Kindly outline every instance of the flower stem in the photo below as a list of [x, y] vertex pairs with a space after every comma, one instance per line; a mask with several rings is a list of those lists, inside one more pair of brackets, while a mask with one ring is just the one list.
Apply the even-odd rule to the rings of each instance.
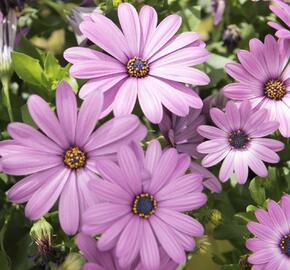
[[7, 108], [10, 121], [13, 122], [14, 120], [12, 108], [10, 99], [9, 90], [9, 79], [7, 77], [3, 77], [1, 81], [3, 86], [3, 90], [4, 96], [6, 102], [6, 106]]

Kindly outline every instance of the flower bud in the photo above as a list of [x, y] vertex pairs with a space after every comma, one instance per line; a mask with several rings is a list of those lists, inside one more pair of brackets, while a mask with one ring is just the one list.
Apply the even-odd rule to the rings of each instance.
[[84, 257], [77, 253], [69, 253], [62, 265], [59, 268], [58, 266], [58, 270], [77, 270], [81, 269], [81, 267], [84, 263], [85, 262]]
[[235, 49], [242, 38], [241, 32], [239, 28], [234, 24], [230, 25], [229, 24], [225, 30], [224, 30], [222, 38], [223, 42], [223, 46], [227, 47], [230, 51], [231, 50]]

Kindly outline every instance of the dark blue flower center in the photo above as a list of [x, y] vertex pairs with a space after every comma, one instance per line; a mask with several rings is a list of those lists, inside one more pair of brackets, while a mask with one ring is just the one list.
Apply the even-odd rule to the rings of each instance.
[[149, 66], [147, 61], [146, 60], [139, 57], [134, 57], [130, 59], [129, 60], [127, 63], [127, 70], [128, 74], [132, 77], [141, 78], [143, 78], [147, 76], [149, 72]]
[[280, 246], [282, 253], [283, 253], [289, 257], [290, 257], [290, 234], [289, 234], [285, 236], [281, 239]]
[[156, 201], [153, 196], [147, 193], [142, 193], [142, 194], [135, 196], [135, 198], [133, 202], [133, 206], [132, 209], [133, 213], [139, 215], [139, 217], [145, 218], [146, 219], [150, 217], [151, 215], [155, 213], [155, 210], [157, 205]]
[[228, 139], [229, 143], [232, 147], [236, 149], [240, 149], [245, 148], [248, 143], [250, 139], [249, 138], [245, 132], [239, 129], [239, 130], [234, 131], [229, 133]]

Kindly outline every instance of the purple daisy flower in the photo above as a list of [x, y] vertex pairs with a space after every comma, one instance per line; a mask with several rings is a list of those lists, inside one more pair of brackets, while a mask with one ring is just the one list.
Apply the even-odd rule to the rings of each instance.
[[281, 47], [272, 35], [267, 35], [263, 43], [257, 39], [252, 39], [250, 42], [250, 51], [240, 50], [237, 56], [242, 64], [232, 63], [226, 64], [226, 70], [228, 74], [239, 82], [230, 84], [224, 87], [224, 95], [235, 100], [249, 100], [251, 103], [253, 108], [258, 109], [266, 108], [268, 112], [271, 120], [279, 121], [279, 130], [284, 137], [290, 137], [290, 71], [289, 58], [282, 52]]
[[211, 4], [212, 8], [212, 13], [214, 17], [214, 24], [215, 26], [219, 24], [221, 22], [224, 12], [226, 4], [225, 0], [212, 0]]
[[186, 155], [179, 155], [176, 150], [172, 148], [162, 151], [159, 141], [153, 140], [148, 147], [145, 154], [140, 147], [136, 150], [127, 146], [122, 147], [118, 153], [118, 165], [111, 161], [104, 161], [98, 164], [98, 169], [103, 180], [98, 186], [91, 180], [91, 188], [101, 202], [91, 207], [84, 213], [82, 230], [87, 234], [93, 235], [102, 234], [98, 243], [99, 249], [105, 251], [116, 247], [116, 254], [120, 266], [125, 268], [139, 257], [143, 266], [149, 270], [159, 269], [160, 263], [160, 246], [171, 259], [178, 264], [186, 262], [186, 251], [194, 250], [195, 244], [194, 238], [203, 235], [204, 230], [201, 224], [196, 220], [183, 213], [199, 208], [206, 203], [207, 197], [202, 191], [202, 178], [198, 175], [192, 174], [185, 174], [190, 164], [190, 158]]
[[136, 102], [137, 96], [142, 110], [147, 118], [154, 123], [160, 123], [163, 115], [163, 109], [162, 105], [175, 114], [181, 116], [188, 115], [189, 107], [202, 108], [202, 102], [199, 96], [190, 88], [183, 84], [198, 85], [206, 85], [209, 81], [208, 75], [191, 66], [205, 62], [208, 57], [208, 53], [203, 42], [199, 40], [198, 33], [188, 32], [175, 35], [181, 25], [181, 17], [174, 15], [167, 16], [157, 27], [157, 13], [151, 6], [144, 6], [139, 14], [131, 4], [120, 4], [118, 8], [118, 15], [122, 31], [110, 20], [103, 15], [96, 13], [91, 14], [91, 21], [81, 22], [80, 29], [87, 38], [104, 50], [107, 54], [90, 49], [78, 47], [67, 49], [64, 54], [65, 59], [74, 65], [70, 68], [70, 74], [77, 78], [90, 80], [80, 89], [80, 97], [83, 98], [93, 91], [103, 92], [105, 97], [104, 115], [113, 109], [115, 115], [119, 116], [131, 113]]
[[[82, 270], [109, 270], [107, 269], [114, 270], [145, 270], [145, 268], [136, 260], [133, 264], [126, 268], [122, 268], [119, 266], [117, 258], [113, 250], [107, 251], [100, 251], [97, 245], [97, 241], [82, 233], [77, 235], [77, 244], [79, 248], [84, 255], [88, 262], [82, 267]], [[170, 259], [163, 250], [160, 250], [160, 266], [159, 270], [175, 270], [178, 265]]]
[[[200, 109], [191, 109], [188, 115], [184, 117], [180, 117], [173, 114], [167, 111], [165, 111], [162, 121], [159, 125], [161, 131], [168, 142], [173, 147], [180, 153], [184, 153], [190, 156], [194, 159], [201, 159], [204, 155], [200, 154], [196, 149], [197, 145], [204, 141], [204, 137], [200, 135], [197, 131], [198, 126], [206, 123], [205, 118]], [[192, 171], [200, 175], [204, 178], [203, 184], [213, 192], [221, 192], [221, 185], [217, 178], [211, 173], [206, 169], [194, 162], [192, 162], [191, 167]]]
[[77, 102], [74, 92], [66, 82], [62, 80], [56, 91], [56, 101], [57, 117], [46, 102], [41, 97], [34, 95], [28, 99], [28, 108], [31, 116], [42, 132], [37, 130], [26, 124], [20, 123], [13, 123], [8, 126], [8, 132], [12, 139], [0, 142], [2, 172], [12, 175], [29, 175], [14, 185], [7, 193], [9, 199], [17, 204], [26, 202], [25, 213], [28, 218], [35, 220], [40, 218], [51, 209], [59, 197], [59, 218], [62, 229], [68, 234], [75, 234], [79, 228], [81, 213], [89, 206], [96, 202], [95, 196], [88, 187], [88, 181], [98, 179], [95, 173], [98, 161], [104, 158], [113, 158], [120, 146], [133, 140], [143, 139], [146, 133], [146, 128], [141, 124], [136, 116], [130, 115], [110, 120], [94, 131], [97, 122], [103, 105], [103, 97], [101, 93], [95, 93], [85, 99], [78, 113]]
[[262, 138], [277, 130], [279, 124], [274, 121], [269, 121], [267, 112], [264, 108], [257, 112], [253, 111], [249, 102], [245, 101], [239, 106], [230, 100], [227, 104], [224, 112], [216, 108], [211, 109], [210, 113], [214, 124], [218, 127], [203, 125], [198, 128], [198, 132], [203, 136], [209, 140], [200, 144], [197, 149], [200, 153], [207, 154], [202, 161], [203, 167], [210, 167], [224, 160], [219, 173], [219, 177], [222, 182], [227, 181], [234, 171], [236, 175], [238, 183], [243, 184], [247, 181], [248, 175], [248, 167], [258, 175], [262, 177], [267, 176], [267, 169], [263, 162], [274, 163], [278, 163], [280, 159], [276, 152], [280, 151], [284, 148], [284, 144], [277, 140], [266, 138]]
[[249, 256], [248, 261], [253, 265], [252, 270], [288, 270], [290, 265], [290, 199], [289, 195], [283, 195], [279, 204], [272, 200], [269, 201], [267, 211], [259, 208], [255, 213], [258, 222], [249, 222], [247, 226], [250, 232], [254, 234], [254, 238], [248, 239], [246, 243], [247, 248], [253, 252], [253, 255]]
[[270, 8], [272, 12], [276, 14], [276, 16], [280, 18], [286, 25], [286, 27], [284, 27], [281, 25], [277, 23], [273, 22], [270, 22], [267, 24], [277, 30], [276, 35], [277, 37], [282, 39], [286, 39], [290, 40], [290, 5], [280, 0], [274, 0], [273, 2], [277, 5], [271, 5]]

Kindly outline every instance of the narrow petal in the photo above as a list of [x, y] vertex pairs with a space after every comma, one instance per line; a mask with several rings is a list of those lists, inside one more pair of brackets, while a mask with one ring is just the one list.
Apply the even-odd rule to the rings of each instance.
[[78, 115], [77, 124], [76, 135], [75, 142], [77, 146], [82, 147], [85, 145], [94, 129], [98, 120], [99, 119], [103, 104], [103, 94], [98, 92], [95, 92], [88, 96], [83, 102]]
[[149, 145], [146, 151], [145, 162], [146, 169], [148, 169], [149, 170], [151, 174], [155, 171], [156, 167], [158, 164], [162, 154], [162, 151], [160, 143], [156, 140], [152, 140]]
[[71, 87], [67, 82], [63, 81], [58, 85], [56, 92], [56, 101], [57, 113], [60, 124], [61, 125], [66, 136], [70, 144], [73, 144], [75, 139], [75, 135], [77, 118], [77, 107], [76, 98], [74, 93]]
[[218, 127], [226, 132], [227, 132], [231, 131], [231, 128], [229, 124], [228, 123], [227, 118], [226, 118], [224, 113], [219, 109], [215, 108], [212, 108], [210, 111], [210, 115], [212, 119], [212, 120], [217, 126]]
[[234, 168], [235, 152], [231, 150], [225, 158], [220, 169], [219, 174], [219, 178], [222, 182], [226, 182], [231, 176], [233, 173]]
[[197, 130], [199, 134], [200, 134], [204, 137], [208, 139], [217, 139], [218, 137], [227, 138], [228, 136], [228, 134], [224, 131], [218, 128], [212, 126], [204, 125], [200, 125]]
[[64, 185], [65, 185], [70, 174], [70, 170], [59, 167], [51, 171], [51, 173], [49, 177], [42, 186], [29, 200], [25, 208], [25, 215], [29, 218], [33, 220], [39, 219], [51, 209], [57, 200], [59, 196], [63, 190]]
[[236, 153], [234, 161], [234, 168], [238, 183], [240, 184], [244, 184], [247, 181], [248, 177], [248, 161], [247, 163], [248, 157], [248, 153], [246, 152], [241, 151], [241, 152]]

